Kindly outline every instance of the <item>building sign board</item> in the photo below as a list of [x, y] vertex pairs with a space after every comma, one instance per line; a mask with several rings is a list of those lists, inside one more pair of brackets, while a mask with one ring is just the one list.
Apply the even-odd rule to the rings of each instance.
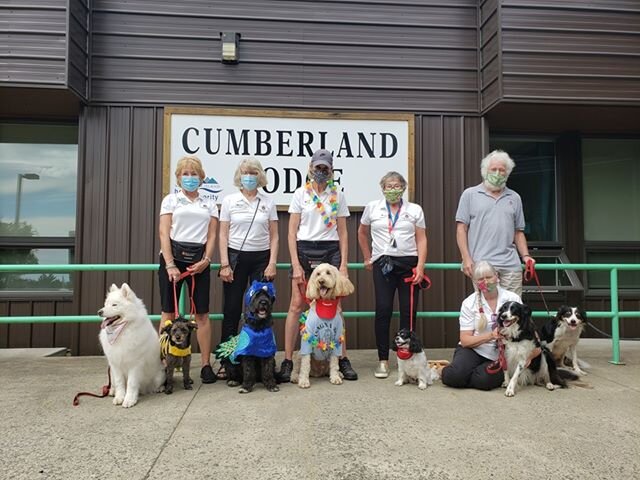
[[413, 197], [414, 119], [413, 115], [399, 114], [302, 112], [259, 110], [243, 110], [167, 107], [165, 111], [164, 134], [164, 193], [176, 190], [175, 170], [178, 160], [186, 155], [197, 156], [202, 162], [207, 176], [199, 194], [214, 198], [219, 204], [224, 195], [237, 192], [233, 182], [235, 170], [242, 159], [253, 156], [262, 163], [269, 183], [264, 189], [266, 193], [273, 195], [277, 206], [288, 206], [293, 192], [305, 182], [311, 156], [316, 149], [325, 148], [331, 151], [334, 157], [334, 180], [343, 188], [350, 207], [363, 207], [370, 201], [381, 197], [379, 180], [388, 171], [398, 171], [408, 180], [408, 199]]

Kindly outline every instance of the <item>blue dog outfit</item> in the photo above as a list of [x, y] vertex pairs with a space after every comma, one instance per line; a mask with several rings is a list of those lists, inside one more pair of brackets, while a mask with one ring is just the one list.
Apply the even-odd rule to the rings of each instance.
[[[238, 357], [243, 356], [251, 356], [261, 358], [265, 358], [272, 357], [276, 352], [276, 348], [275, 335], [271, 326], [258, 331], [252, 329], [246, 322], [238, 335], [220, 345], [216, 351], [216, 358], [228, 358], [234, 365], [239, 363]], [[266, 292], [273, 302], [275, 299], [275, 289], [272, 282], [260, 282], [256, 280], [252, 282], [250, 287], [245, 294], [245, 307], [248, 307], [253, 297], [261, 291]], [[245, 317], [254, 320], [254, 314], [246, 310]], [[233, 348], [231, 352], [227, 351]]]

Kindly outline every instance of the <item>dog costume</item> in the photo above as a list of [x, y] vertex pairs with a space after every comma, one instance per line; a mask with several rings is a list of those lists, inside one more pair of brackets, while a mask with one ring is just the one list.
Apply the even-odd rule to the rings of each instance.
[[[166, 358], [168, 354], [177, 357], [183, 357], [191, 355], [191, 345], [185, 348], [181, 348], [171, 343], [169, 332], [165, 330], [160, 336], [161, 358]], [[171, 326], [173, 322], [170, 320], [165, 321], [165, 328]]]
[[[215, 353], [217, 359], [227, 358], [232, 364], [239, 364], [238, 356], [252, 356], [260, 358], [267, 358], [276, 354], [276, 346], [275, 335], [271, 326], [258, 331], [253, 330], [245, 323], [238, 335], [223, 343], [217, 348]], [[272, 282], [262, 282], [254, 281], [245, 294], [245, 306], [248, 307], [254, 295], [260, 290], [265, 290], [274, 302], [275, 300], [275, 289]], [[253, 319], [253, 313], [247, 310], [244, 315], [247, 318]]]
[[313, 354], [314, 358], [321, 361], [327, 360], [332, 356], [341, 356], [344, 339], [343, 321], [337, 310], [340, 302], [339, 298], [331, 300], [318, 299], [310, 309], [303, 313], [300, 319], [301, 346], [300, 351], [301, 355]]

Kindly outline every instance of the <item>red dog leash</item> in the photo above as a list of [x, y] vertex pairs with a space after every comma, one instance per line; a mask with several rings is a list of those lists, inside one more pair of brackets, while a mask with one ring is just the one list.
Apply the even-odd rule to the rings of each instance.
[[89, 392], [81, 392], [77, 393], [72, 402], [73, 406], [79, 406], [79, 396], [89, 396], [97, 398], [103, 398], [109, 395], [111, 387], [110, 368], [108, 368], [107, 377], [108, 375], [108, 384], [102, 386], [102, 394], [100, 395]]
[[549, 317], [551, 316], [551, 314], [542, 290], [538, 275], [535, 268], [535, 264], [530, 257], [526, 262], [525, 266], [524, 277], [525, 282], [529, 282], [533, 279], [537, 285], [538, 292], [539, 292]]
[[[174, 318], [178, 318], [180, 315], [178, 307], [178, 299], [177, 288], [176, 286], [178, 282], [184, 279], [189, 276], [194, 275], [188, 270], [180, 274], [177, 280], [173, 281], [174, 305]], [[195, 282], [192, 278], [191, 282], [190, 303], [190, 308], [189, 319], [192, 320], [196, 313], [195, 308], [194, 296], [195, 290]]]
[[[421, 289], [429, 289], [431, 286], [431, 281], [429, 277], [425, 274], [423, 274], [423, 280], [417, 285], [413, 283], [417, 272], [417, 267], [414, 267], [412, 270], [413, 275], [405, 278], [404, 281], [406, 283], [410, 283], [410, 332], [413, 332], [414, 303], [414, 293], [416, 285]], [[398, 348], [397, 353], [398, 358], [403, 360], [407, 360], [412, 357], [413, 353], [410, 352], [408, 348]]]

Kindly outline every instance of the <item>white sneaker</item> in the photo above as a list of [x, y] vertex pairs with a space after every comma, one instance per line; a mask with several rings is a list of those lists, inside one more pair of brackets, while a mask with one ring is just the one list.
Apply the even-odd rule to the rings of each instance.
[[380, 361], [373, 375], [377, 378], [387, 378], [389, 375], [389, 370], [388, 361]]

